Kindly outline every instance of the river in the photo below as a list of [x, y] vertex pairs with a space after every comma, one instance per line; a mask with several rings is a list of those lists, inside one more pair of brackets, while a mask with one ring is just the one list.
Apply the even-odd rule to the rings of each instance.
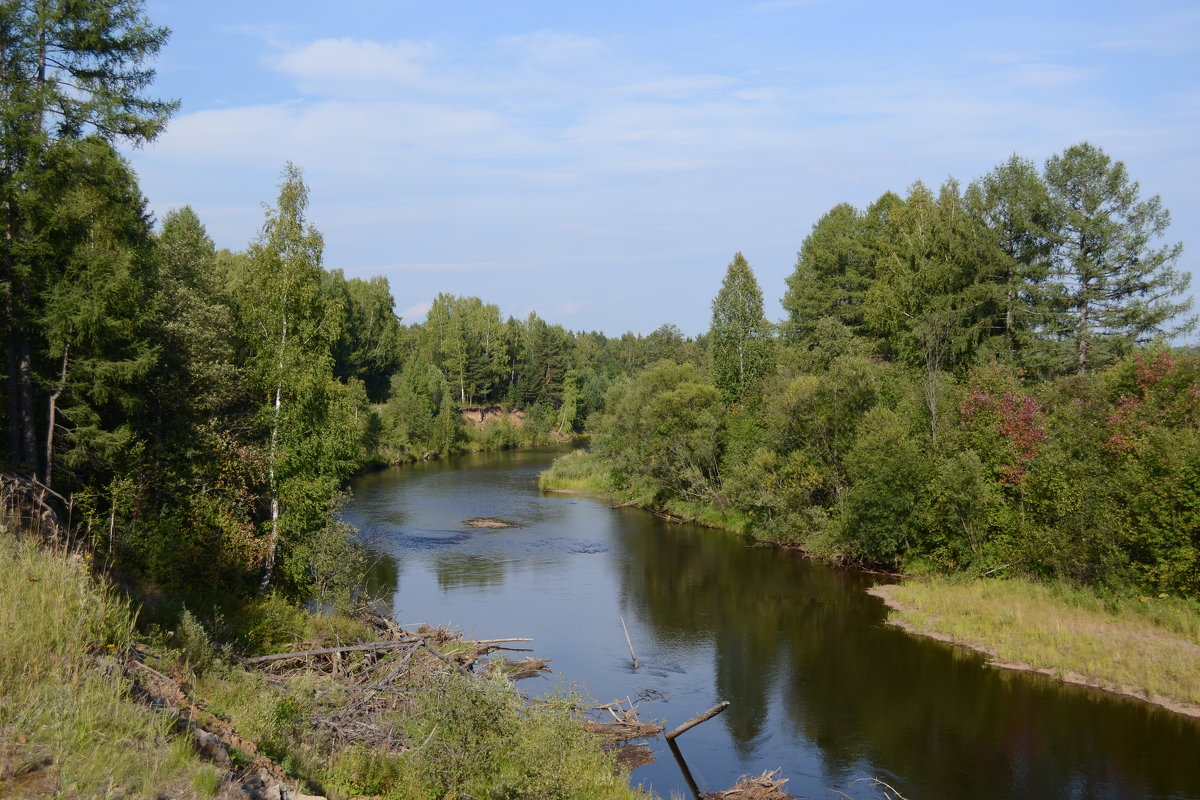
[[[375, 578], [402, 623], [449, 623], [481, 638], [531, 636], [537, 655], [550, 658], [556, 679], [576, 684], [600, 702], [639, 697], [642, 719], [665, 719], [668, 729], [724, 699], [731, 703], [726, 713], [683, 734], [677, 741], [702, 791], [726, 789], [741, 776], [781, 768], [790, 794], [812, 798], [879, 798], [871, 779], [884, 780], [910, 800], [1098, 798], [1200, 799], [1200, 722], [1153, 706], [1038, 676], [989, 668], [979, 656], [938, 642], [913, 637], [884, 624], [883, 603], [865, 592], [875, 579], [716, 531], [666, 523], [638, 509], [615, 510], [590, 498], [538, 493], [537, 476], [560, 451], [529, 450], [473, 455], [374, 473], [357, 479], [345, 517], [368, 536], [381, 556]], [[631, 780], [665, 797], [690, 795], [681, 771], [660, 737], [651, 743], [658, 760], [633, 772]], [[464, 521], [482, 517], [508, 520], [520, 527], [492, 531], [472, 529]], [[556, 682], [540, 677], [519, 684], [528, 694], [552, 691]], [[633, 669], [620, 622], [623, 616], [641, 665]]]

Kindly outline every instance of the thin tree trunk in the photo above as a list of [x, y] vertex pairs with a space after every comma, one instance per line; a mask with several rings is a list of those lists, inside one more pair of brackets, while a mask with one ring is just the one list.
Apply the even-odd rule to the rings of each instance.
[[1015, 277], [1010, 270], [1007, 292], [1007, 300], [1005, 320], [1005, 326], [1007, 342], [1009, 354], [1009, 364], [1015, 363], [1015, 352], [1016, 348], [1014, 327], [1015, 285]]
[[29, 337], [24, 331], [18, 331], [15, 336], [17, 389], [17, 408], [15, 418], [19, 439], [19, 456], [17, 460], [31, 475], [40, 474], [39, 455], [36, 439], [36, 427], [34, 407], [34, 384], [32, 358], [32, 350]]
[[64, 352], [62, 358], [60, 384], [50, 396], [48, 406], [48, 416], [45, 453], [45, 466], [43, 484], [48, 487], [52, 487], [52, 474], [57, 405], [57, 401], [64, 391], [67, 384], [67, 374], [69, 359], [69, 340], [64, 346]]
[[281, 415], [284, 360], [287, 336], [287, 319], [285, 314], [282, 328], [278, 364], [278, 376], [275, 392], [273, 418], [269, 449], [268, 468], [269, 486], [271, 497], [270, 503], [271, 527], [263, 576], [259, 589], [260, 593], [265, 592], [272, 580], [279, 534], [280, 506], [275, 467], [277, 455], [277, 446]]
[[[35, 398], [31, 343], [26, 329], [10, 315], [9, 341], [10, 397], [15, 396], [15, 404], [10, 400], [10, 424], [15, 445], [14, 460], [19, 468], [23, 468], [31, 475], [41, 474], [36, 432]], [[39, 7], [38, 52], [37, 64], [38, 70], [36, 85], [38, 103], [33, 118], [37, 131], [41, 130], [43, 122], [43, 111], [41, 95], [46, 79], [46, 37], [45, 20], [48, 13], [45, 1]], [[14, 306], [11, 310], [33, 308], [28, 286], [24, 282], [18, 283], [13, 273], [13, 286], [10, 290], [10, 301]], [[11, 247], [12, 228], [11, 221], [6, 230], [7, 244]], [[15, 273], [10, 260], [9, 268]]]
[[1078, 336], [1077, 354], [1078, 360], [1078, 374], [1082, 375], [1086, 372], [1089, 344], [1088, 326], [1089, 322], [1089, 300], [1085, 297], [1080, 308], [1080, 314]]

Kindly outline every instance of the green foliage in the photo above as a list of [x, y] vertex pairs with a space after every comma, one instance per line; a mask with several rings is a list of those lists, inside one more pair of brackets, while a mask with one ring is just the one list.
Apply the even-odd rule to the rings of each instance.
[[851, 484], [843, 495], [836, 539], [848, 554], [856, 558], [875, 563], [887, 563], [890, 558], [895, 566], [912, 551], [921, 552], [925, 548], [924, 529], [916, 514], [922, 492], [932, 476], [932, 468], [920, 441], [914, 436], [910, 425], [896, 412], [885, 408], [875, 408], [864, 417], [859, 434], [845, 459], [846, 471]]
[[1046, 161], [1045, 177], [1054, 205], [1057, 226], [1060, 296], [1065, 316], [1052, 332], [1073, 345], [1073, 365], [1082, 374], [1088, 367], [1110, 363], [1134, 344], [1161, 335], [1173, 336], [1192, 327], [1192, 320], [1171, 328], [1166, 323], [1191, 308], [1191, 302], [1174, 300], [1187, 289], [1189, 277], [1173, 268], [1182, 251], [1182, 243], [1154, 246], [1168, 227], [1170, 217], [1157, 195], [1142, 201], [1139, 184], [1130, 180], [1122, 162], [1113, 160], [1100, 148], [1085, 142], [1073, 146]]
[[584, 450], [577, 450], [555, 459], [550, 469], [539, 475], [539, 487], [544, 490], [555, 491], [574, 491], [602, 496], [610, 496], [615, 493], [612, 470], [605, 460], [597, 454]]
[[[142, 204], [128, 172], [111, 147], [119, 140], [138, 145], [154, 139], [178, 104], [147, 98], [143, 92], [155, 75], [149, 63], [166, 41], [168, 31], [150, 24], [137, 0], [106, 4], [83, 2], [7, 2], [0, 20], [0, 82], [5, 88], [0, 110], [0, 202], [6, 210], [0, 242], [0, 285], [3, 289], [3, 326], [8, 365], [5, 408], [13, 465], [43, 477], [41, 444], [55, 424], [37, 412], [62, 385], [61, 370], [38, 362], [47, 347], [62, 352], [76, 335], [89, 340], [92, 350], [80, 354], [85, 361], [110, 362], [117, 377], [100, 368], [83, 377], [82, 386], [103, 391], [148, 368], [150, 353], [97, 349], [98, 339], [112, 335], [95, 312], [134, 289], [124, 300], [126, 315], [142, 294], [139, 282], [106, 281], [101, 275], [121, 276], [137, 260], [119, 232], [128, 228], [131, 213], [145, 229]], [[109, 457], [129, 440], [95, 405], [108, 399], [95, 397], [81, 404], [74, 427], [85, 449]], [[58, 331], [50, 338], [44, 334], [48, 296], [56, 299]], [[85, 301], [95, 291], [95, 302], [82, 302], [77, 319], [93, 329], [76, 334], [72, 326], [72, 301]], [[96, 252], [88, 259], [85, 229], [94, 222], [97, 234]], [[73, 158], [85, 171], [78, 176], [65, 164]], [[95, 219], [80, 206], [90, 202], [97, 213]], [[53, 258], [44, 263], [45, 247], [51, 247]], [[118, 339], [128, 349], [131, 337]]]
[[203, 624], [185, 607], [181, 612], [175, 631], [175, 640], [181, 652], [182, 661], [194, 674], [201, 674], [211, 667], [218, 656], [218, 651]]
[[307, 617], [300, 609], [279, 594], [269, 594], [246, 602], [238, 607], [229, 617], [233, 637], [241, 652], [254, 655], [277, 652], [282, 648], [301, 639], [306, 629]]
[[991, 240], [1003, 255], [1000, 266], [992, 278], [1003, 291], [1002, 316], [992, 327], [992, 340], [986, 345], [1008, 362], [1043, 369], [1049, 368], [1047, 343], [1039, 340], [1038, 334], [1044, 330], [1051, 311], [1052, 291], [1047, 281], [1053, 265], [1054, 247], [1057, 237], [1054, 209], [1046, 186], [1033, 163], [1014, 154], [1010, 159], [968, 187], [965, 198], [969, 211], [986, 226]]
[[394, 301], [386, 277], [377, 276], [365, 281], [357, 278], [346, 280], [340, 270], [332, 270], [325, 275], [327, 293], [344, 311], [339, 338], [333, 349], [335, 375], [345, 383], [357, 379], [363, 383], [372, 402], [386, 401], [390, 378], [399, 366], [402, 355], [400, 323], [394, 312]]
[[843, 202], [832, 209], [816, 223], [800, 249], [794, 271], [787, 277], [787, 290], [781, 302], [788, 315], [783, 327], [783, 334], [789, 341], [800, 342], [809, 341], [819, 321], [828, 318], [852, 329], [859, 329], [863, 326], [862, 307], [863, 297], [872, 280], [876, 261], [874, 250], [876, 243], [865, 233], [865, 217], [850, 205]]
[[730, 402], [739, 402], [757, 396], [759, 382], [770, 369], [773, 356], [772, 330], [764, 315], [762, 292], [745, 258], [739, 251], [728, 266], [720, 291], [712, 302], [713, 316], [708, 339], [712, 382]]
[[614, 465], [615, 473], [625, 486], [650, 489], [659, 499], [669, 499], [719, 501], [720, 471], [725, 410], [721, 396], [714, 386], [702, 382], [693, 366], [664, 361], [638, 374], [634, 379], [614, 385], [606, 400], [607, 412], [598, 426], [595, 442], [596, 450]]

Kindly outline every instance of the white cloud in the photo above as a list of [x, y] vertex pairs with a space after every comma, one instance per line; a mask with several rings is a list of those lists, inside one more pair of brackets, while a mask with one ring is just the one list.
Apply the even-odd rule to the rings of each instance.
[[496, 112], [475, 108], [461, 109], [410, 102], [337, 100], [321, 102], [296, 102], [201, 111], [180, 116], [147, 151], [155, 159], [195, 163], [280, 164], [286, 160], [353, 171], [390, 172], [397, 166], [449, 155], [467, 159], [491, 158], [527, 152], [532, 144]]
[[408, 307], [400, 311], [399, 314], [403, 322], [410, 324], [423, 321], [432, 306], [431, 302], [426, 301]]
[[565, 33], [545, 30], [503, 37], [498, 40], [501, 48], [512, 52], [523, 62], [531, 65], [548, 66], [565, 66], [588, 61], [604, 53], [609, 48], [602, 40], [572, 33]]
[[563, 298], [558, 301], [554, 311], [556, 316], [569, 316], [577, 313], [587, 308], [590, 304], [586, 302]]
[[629, 96], [639, 96], [670, 99], [680, 99], [706, 92], [728, 88], [736, 84], [736, 80], [727, 76], [713, 75], [670, 77], [629, 85], [615, 87], [609, 90], [613, 94]]
[[384, 87], [410, 87], [427, 76], [425, 63], [436, 51], [432, 44], [415, 42], [382, 42], [342, 38], [318, 40], [270, 59], [270, 63], [279, 70], [295, 79], [305, 90], [343, 94], [374, 94]]

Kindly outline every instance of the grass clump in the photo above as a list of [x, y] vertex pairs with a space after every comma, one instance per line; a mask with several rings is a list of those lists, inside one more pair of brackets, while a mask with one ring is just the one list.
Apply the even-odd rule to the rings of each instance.
[[892, 609], [889, 619], [918, 633], [935, 634], [988, 653], [999, 662], [1029, 666], [1075, 682], [1143, 696], [1165, 704], [1200, 708], [1200, 604], [1163, 598], [1133, 597], [1113, 598], [1066, 586], [1048, 586], [1021, 580], [984, 579], [971, 581], [936, 580], [885, 587], [883, 592]]
[[550, 468], [539, 475], [539, 488], [545, 491], [576, 492], [604, 497], [614, 497], [618, 492], [612, 481], [612, 470], [597, 454], [584, 450], [577, 450], [555, 459]]
[[0, 534], [0, 630], [4, 634], [0, 653], [0, 797], [101, 797], [120, 794], [147, 797], [192, 793], [198, 785], [217, 790], [186, 739], [171, 736], [169, 720], [131, 701], [128, 682], [103, 656], [124, 650], [134, 639], [133, 617], [127, 603], [92, 579], [87, 558], [76, 554], [63, 555], [41, 550], [35, 541]]

